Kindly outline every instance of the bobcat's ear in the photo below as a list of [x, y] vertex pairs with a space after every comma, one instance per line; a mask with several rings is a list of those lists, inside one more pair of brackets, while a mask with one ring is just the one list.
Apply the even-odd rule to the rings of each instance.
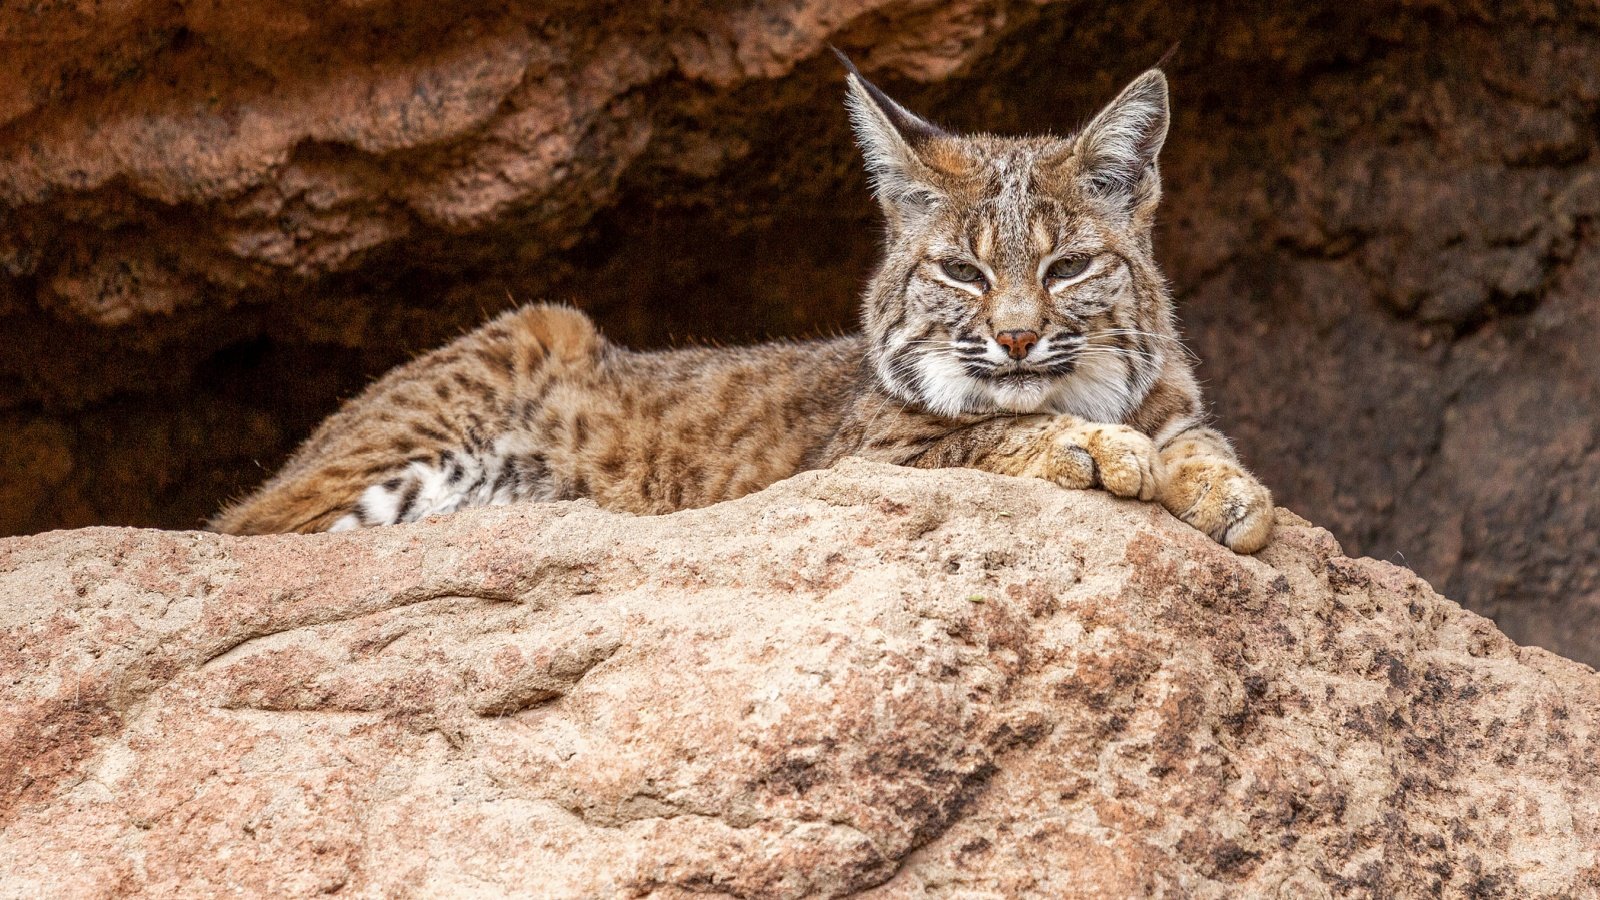
[[1151, 69], [1134, 80], [1080, 132], [1074, 144], [1074, 156], [1079, 162], [1079, 177], [1085, 180], [1091, 194], [1126, 200], [1134, 212], [1149, 210], [1160, 198], [1160, 182], [1156, 159], [1167, 134], [1170, 116], [1167, 81], [1160, 69]]
[[929, 140], [949, 136], [945, 131], [910, 112], [861, 75], [852, 62], [835, 47], [835, 53], [848, 70], [846, 106], [876, 194], [882, 204], [889, 209], [925, 206], [940, 195], [934, 181], [935, 172], [922, 151]]

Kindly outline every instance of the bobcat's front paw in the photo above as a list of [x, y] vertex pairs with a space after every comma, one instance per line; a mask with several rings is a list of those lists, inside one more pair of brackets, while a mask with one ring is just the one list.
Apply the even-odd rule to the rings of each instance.
[[1161, 460], [1150, 438], [1135, 429], [1121, 425], [1089, 423], [1076, 423], [1063, 427], [1047, 428], [1042, 436], [1045, 446], [1039, 460], [1041, 470], [1030, 473], [1066, 487], [1077, 488], [1102, 487], [1113, 495], [1149, 500], [1154, 499], [1160, 484]]
[[1169, 465], [1159, 492], [1160, 503], [1177, 517], [1235, 552], [1249, 554], [1261, 549], [1267, 544], [1274, 516], [1274, 509], [1270, 492], [1254, 476], [1233, 461], [1211, 457], [1194, 457]]

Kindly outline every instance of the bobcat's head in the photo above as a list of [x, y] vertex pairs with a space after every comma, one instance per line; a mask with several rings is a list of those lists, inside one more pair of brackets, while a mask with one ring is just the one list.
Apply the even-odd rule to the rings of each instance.
[[941, 415], [1054, 412], [1105, 422], [1120, 422], [1138, 405], [1162, 369], [1164, 353], [1175, 345], [1167, 290], [1152, 257], [1150, 231], [1161, 190], [1156, 159], [1168, 129], [1168, 98], [1165, 78], [1158, 69], [1142, 74], [1075, 136], [1009, 137], [951, 134], [911, 113], [851, 68], [847, 104], [887, 225], [886, 255], [867, 290], [864, 318], [876, 371], [885, 389], [900, 399]]

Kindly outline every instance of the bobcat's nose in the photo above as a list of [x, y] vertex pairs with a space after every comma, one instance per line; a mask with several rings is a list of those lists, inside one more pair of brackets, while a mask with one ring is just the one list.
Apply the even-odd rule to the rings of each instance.
[[1039, 336], [1037, 332], [1030, 330], [1006, 330], [998, 333], [995, 339], [1007, 352], [1012, 359], [1020, 360], [1026, 357], [1033, 346], [1039, 342]]

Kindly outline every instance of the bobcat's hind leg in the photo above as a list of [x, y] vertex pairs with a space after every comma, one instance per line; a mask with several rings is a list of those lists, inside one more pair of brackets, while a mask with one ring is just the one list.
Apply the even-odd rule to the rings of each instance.
[[517, 453], [519, 445], [516, 440], [501, 440], [486, 452], [444, 451], [435, 461], [413, 462], [362, 491], [352, 510], [329, 527], [329, 532], [413, 522], [434, 515], [453, 513], [467, 507], [502, 506], [527, 500], [552, 500], [558, 495], [542, 456], [532, 452]]
[[1164, 507], [1180, 519], [1236, 552], [1244, 554], [1254, 553], [1267, 545], [1274, 516], [1274, 509], [1270, 491], [1239, 463], [1231, 447], [1221, 434], [1207, 427], [1194, 426], [1165, 441], [1160, 450], [1164, 474], [1157, 497]]
[[250, 495], [228, 506], [210, 523], [213, 530], [233, 534], [340, 531], [409, 521], [470, 506], [496, 505], [527, 499], [553, 499], [556, 492], [537, 429], [528, 422], [540, 408], [533, 400], [564, 377], [589, 373], [604, 344], [585, 314], [563, 307], [527, 306], [507, 312], [465, 336], [393, 370], [322, 423], [275, 476]]

